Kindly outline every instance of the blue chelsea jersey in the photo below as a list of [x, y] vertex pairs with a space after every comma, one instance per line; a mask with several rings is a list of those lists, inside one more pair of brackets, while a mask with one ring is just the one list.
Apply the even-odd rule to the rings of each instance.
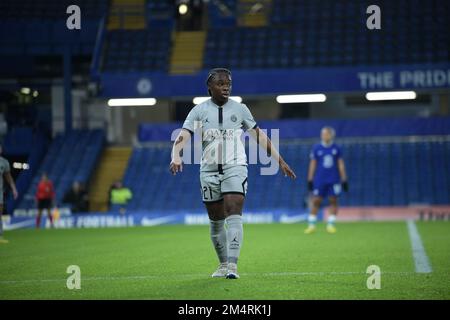
[[314, 176], [314, 185], [333, 184], [340, 183], [340, 177], [338, 167], [338, 161], [342, 156], [341, 148], [334, 143], [328, 146], [321, 143], [314, 145], [309, 158], [317, 160], [317, 164], [316, 169]]

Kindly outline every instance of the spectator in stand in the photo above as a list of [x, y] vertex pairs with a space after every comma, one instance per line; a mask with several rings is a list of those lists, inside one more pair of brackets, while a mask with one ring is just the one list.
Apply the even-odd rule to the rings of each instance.
[[51, 210], [51, 208], [54, 204], [55, 197], [55, 193], [52, 181], [48, 177], [46, 173], [44, 172], [41, 177], [41, 179], [37, 187], [36, 195], [35, 197], [37, 204], [38, 211], [36, 219], [36, 228], [38, 229], [40, 226], [41, 215], [43, 210], [47, 210], [47, 214], [50, 221], [51, 227], [53, 227], [53, 220]]
[[118, 181], [114, 182], [110, 185], [110, 187], [108, 191], [108, 211], [111, 211], [112, 209], [112, 191], [116, 189], [117, 189], [117, 182]]
[[76, 180], [73, 184], [71, 189], [66, 192], [63, 199], [63, 203], [66, 203], [71, 205], [71, 209], [72, 213], [87, 212], [88, 210], [88, 196], [82, 185], [77, 181]]
[[128, 202], [132, 197], [132, 193], [130, 189], [124, 187], [121, 181], [117, 181], [111, 189], [110, 194], [110, 205], [114, 211], [114, 207], [119, 207], [120, 209], [119, 208], [120, 213], [125, 213], [125, 208]]

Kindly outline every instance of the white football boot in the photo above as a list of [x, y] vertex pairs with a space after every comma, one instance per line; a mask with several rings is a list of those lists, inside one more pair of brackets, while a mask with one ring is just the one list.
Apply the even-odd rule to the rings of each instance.
[[213, 278], [217, 278], [224, 277], [227, 275], [228, 267], [228, 263], [226, 262], [220, 264], [217, 269], [212, 275]]
[[228, 266], [228, 271], [226, 275], [226, 278], [229, 279], [239, 279], [239, 274], [237, 272], [237, 264], [233, 263], [229, 263]]

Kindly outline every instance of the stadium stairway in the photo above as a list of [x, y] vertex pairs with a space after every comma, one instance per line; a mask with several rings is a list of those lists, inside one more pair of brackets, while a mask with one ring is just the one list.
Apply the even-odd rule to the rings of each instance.
[[108, 192], [111, 185], [117, 180], [121, 180], [127, 166], [132, 150], [128, 147], [109, 147], [104, 150], [95, 173], [94, 173], [89, 190], [90, 208], [90, 212], [103, 212], [108, 210]]
[[146, 17], [145, 0], [112, 0], [111, 6], [109, 11], [107, 29], [110, 30], [124, 29], [128, 30], [145, 29], [146, 27]]
[[196, 72], [202, 68], [203, 55], [206, 37], [206, 32], [202, 31], [197, 31], [193, 32], [189, 31], [190, 32], [177, 32], [175, 36], [175, 40], [171, 57], [170, 66], [170, 74], [191, 74]]
[[259, 1], [251, 0], [239, 0], [237, 9], [238, 11], [238, 25], [248, 27], [260, 27], [267, 26], [268, 20], [269, 15], [270, 17], [271, 0], [257, 0]]

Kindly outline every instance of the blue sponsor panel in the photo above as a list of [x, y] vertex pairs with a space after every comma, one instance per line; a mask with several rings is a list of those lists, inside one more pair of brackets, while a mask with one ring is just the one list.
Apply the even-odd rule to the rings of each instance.
[[[59, 229], [74, 228], [111, 228], [115, 227], [152, 226], [172, 224], [197, 225], [205, 225], [210, 223], [206, 213], [198, 212], [193, 212], [185, 213], [177, 211], [175, 212], [167, 212], [163, 214], [151, 212], [132, 212], [124, 214], [112, 213], [98, 213], [79, 215], [62, 215], [58, 218], [54, 220], [54, 227]], [[251, 224], [280, 223], [295, 223], [307, 221], [308, 212], [301, 210], [297, 211], [291, 210], [268, 210], [266, 211], [245, 212], [243, 215], [244, 223]], [[4, 220], [4, 226], [5, 230], [12, 230], [24, 228], [31, 228], [35, 227], [35, 219], [28, 216], [16, 217], [7, 216]], [[46, 216], [43, 216], [41, 223], [46, 228], [50, 228], [50, 223]], [[320, 211], [318, 217], [320, 221], [323, 217], [323, 212]]]
[[[369, 66], [320, 68], [249, 70], [239, 70], [233, 71], [233, 95], [273, 95], [299, 93], [355, 92], [434, 89], [443, 89], [450, 88], [450, 63], [441, 64]], [[171, 75], [161, 72], [134, 72], [122, 74], [105, 72], [100, 75], [101, 89], [100, 95], [107, 98], [150, 96], [158, 98], [167, 97], [182, 97], [203, 96], [207, 95], [205, 84], [207, 69], [193, 75]], [[143, 93], [139, 85], [143, 80], [151, 86]]]

